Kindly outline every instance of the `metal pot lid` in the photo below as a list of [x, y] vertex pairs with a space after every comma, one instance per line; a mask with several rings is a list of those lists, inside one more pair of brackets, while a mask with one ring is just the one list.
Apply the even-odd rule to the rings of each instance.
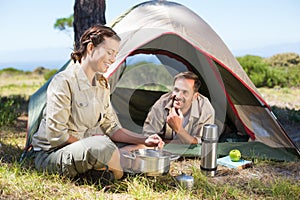
[[185, 174], [181, 174], [183, 175], [180, 175], [174, 178], [176, 179], [176, 180], [182, 188], [184, 188], [190, 190], [192, 189], [194, 184], [194, 180], [193, 176], [187, 175]]
[[168, 158], [173, 155], [169, 152], [161, 150], [151, 149], [137, 149], [139, 150], [134, 150], [132, 153], [136, 156], [142, 157], [146, 157], [163, 158]]
[[188, 175], [184, 174], [180, 174], [182, 175], [179, 175], [175, 177], [177, 181], [182, 182], [193, 182], [194, 180], [193, 176]]

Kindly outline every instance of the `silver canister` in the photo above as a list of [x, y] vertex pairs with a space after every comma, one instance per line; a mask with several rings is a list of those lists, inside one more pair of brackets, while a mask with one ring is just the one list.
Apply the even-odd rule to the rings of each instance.
[[175, 177], [175, 178], [179, 184], [182, 189], [192, 190], [192, 189], [194, 185], [194, 180], [193, 176], [188, 175], [184, 174], [182, 174]]
[[206, 175], [211, 176], [215, 176], [217, 168], [217, 153], [218, 133], [218, 129], [217, 125], [213, 124], [205, 124], [203, 128], [202, 143], [201, 152], [201, 156], [200, 167], [202, 172]]

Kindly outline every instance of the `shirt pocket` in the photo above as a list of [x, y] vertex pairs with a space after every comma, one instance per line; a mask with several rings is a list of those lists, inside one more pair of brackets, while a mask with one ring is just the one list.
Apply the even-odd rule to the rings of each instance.
[[76, 102], [76, 107], [80, 108], [81, 110], [81, 108], [84, 109], [86, 107], [88, 107], [88, 101], [87, 100], [83, 98], [80, 98], [75, 100]]
[[74, 101], [73, 110], [72, 112], [74, 117], [74, 121], [76, 124], [76, 122], [82, 125], [87, 126], [94, 121], [95, 121], [95, 116], [92, 114], [94, 113], [91, 106], [89, 100], [88, 102], [88, 98], [81, 96], [77, 96], [77, 97]]

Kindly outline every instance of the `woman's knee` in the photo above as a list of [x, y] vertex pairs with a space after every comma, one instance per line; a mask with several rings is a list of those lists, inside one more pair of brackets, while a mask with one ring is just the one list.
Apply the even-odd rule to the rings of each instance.
[[112, 171], [116, 179], [120, 179], [123, 175], [123, 170], [120, 163], [120, 154], [118, 150], [116, 149], [113, 153], [111, 157], [111, 158], [107, 164], [109, 168], [110, 171]]
[[80, 142], [82, 144], [76, 148], [77, 149], [73, 151], [77, 153], [74, 153], [79, 157], [76, 160], [80, 161], [83, 160], [94, 169], [101, 168], [106, 165], [110, 160], [113, 154], [116, 150], [117, 148], [113, 142], [108, 138], [99, 136], [95, 136], [87, 139], [85, 139]]

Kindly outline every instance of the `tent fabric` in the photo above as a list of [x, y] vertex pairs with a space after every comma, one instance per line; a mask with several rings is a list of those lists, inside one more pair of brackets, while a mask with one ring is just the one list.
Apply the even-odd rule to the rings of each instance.
[[[230, 66], [230, 70], [239, 75], [239, 76], [252, 90], [256, 90], [254, 85], [248, 77], [228, 48], [210, 26], [195, 13], [184, 6], [177, 3], [164, 1], [165, 2], [154, 1], [150, 1], [138, 5], [134, 7], [125, 15], [121, 15], [112, 26], [116, 32], [122, 36], [123, 43], [122, 52], [127, 53], [133, 50], [131, 43], [137, 44], [136, 41], [141, 41], [144, 43], [161, 34], [168, 33], [173, 33], [188, 40], [190, 44], [207, 54], [219, 60], [225, 66]], [[176, 45], [180, 48], [181, 46], [176, 42], [172, 45]], [[131, 39], [134, 34], [134, 40]], [[162, 47], [165, 44], [161, 44]]]
[[[196, 14], [184, 6], [176, 3], [164, 1], [150, 1], [137, 5], [128, 11], [114, 22], [112, 26], [117, 33], [122, 37], [122, 42], [119, 56], [116, 63], [112, 66], [107, 74], [111, 81], [112, 91], [116, 88], [116, 85], [121, 78], [120, 65], [125, 61], [127, 57], [135, 54], [140, 51], [154, 53], [154, 50], [163, 50], [175, 56], [179, 56], [193, 67], [195, 71], [199, 72], [207, 86], [209, 91], [216, 91], [220, 94], [215, 94], [211, 92], [208, 94], [216, 111], [216, 115], [219, 121], [224, 122], [227, 115], [223, 113], [222, 109], [227, 108], [227, 103], [230, 104], [231, 111], [230, 115], [234, 115], [235, 120], [239, 120], [242, 127], [241, 131], [245, 131], [254, 141], [261, 142], [271, 147], [278, 148], [297, 148], [280, 125], [276, 118], [274, 118], [269, 106], [263, 99], [243, 69], [218, 35], [213, 31], [209, 25]], [[226, 100], [219, 100], [220, 96], [224, 96]]]
[[[117, 61], [107, 74], [110, 79], [116, 79], [112, 84], [113, 90], [121, 74], [115, 73], [120, 65], [129, 55], [133, 55], [138, 50], [150, 51], [154, 49], [161, 49], [183, 58], [195, 68], [201, 74], [208, 86], [209, 91], [217, 91], [217, 94], [210, 93], [212, 103], [215, 108], [217, 118], [221, 123], [225, 121], [226, 114], [220, 109], [216, 109], [221, 106], [224, 110], [227, 107], [225, 101], [230, 103], [232, 111], [238, 119], [243, 125], [247, 133], [253, 140], [263, 142], [272, 147], [288, 147], [295, 148], [295, 146], [270, 112], [269, 107], [258, 92], [254, 85], [235, 58], [217, 34], [212, 30], [208, 24], [192, 11], [181, 5], [176, 3], [163, 1], [151, 1], [137, 5], [119, 18], [112, 26], [116, 32], [121, 35], [122, 39], [121, 49]], [[267, 123], [267, 125], [262, 125], [262, 121]], [[223, 96], [226, 100], [219, 100]], [[168, 65], [168, 63], [163, 64]]]
[[[253, 143], [245, 142], [228, 142], [226, 143], [218, 143], [217, 148], [217, 157], [223, 157], [229, 155], [230, 150], [235, 149], [239, 149], [244, 159], [265, 159], [279, 161], [295, 161], [299, 162], [300, 161], [298, 156], [294, 149], [290, 148], [272, 148], [260, 142], [251, 142]], [[177, 154], [187, 158], [201, 158], [201, 144], [195, 145], [185, 145], [171, 144], [167, 144], [163, 149], [174, 154]]]
[[[250, 145], [254, 146], [258, 143], [272, 149], [276, 149], [289, 155], [292, 151], [283, 149], [294, 149], [294, 155], [299, 156], [299, 149], [290, 138], [274, 116], [268, 105], [263, 99], [243, 69], [222, 40], [203, 19], [186, 7], [177, 3], [165, 1], [149, 1], [137, 5], [130, 9], [109, 25], [120, 35], [122, 40], [116, 61], [105, 75], [109, 79], [111, 87], [111, 99], [122, 126], [137, 132], [141, 132], [143, 122], [151, 106], [163, 93], [171, 90], [173, 79], [176, 73], [188, 70], [192, 71], [198, 75], [203, 84], [199, 91], [209, 98], [216, 112], [216, 122], [219, 128], [219, 134], [223, 141], [221, 146], [230, 146], [230, 140], [237, 139], [244, 141], [245, 137], [252, 141], [240, 147]], [[30, 98], [29, 111], [28, 133], [26, 146], [30, 146], [32, 134], [35, 132], [45, 101], [46, 84]], [[139, 60], [141, 54], [149, 56], [150, 60]], [[229, 138], [232, 134], [229, 130], [234, 130], [235, 138]], [[161, 88], [156, 91], [145, 89], [145, 88]], [[68, 68], [68, 62], [61, 70]], [[258, 152], [255, 156], [261, 156]], [[131, 61], [137, 59], [136, 63]], [[235, 143], [242, 144], [240, 141]]]

